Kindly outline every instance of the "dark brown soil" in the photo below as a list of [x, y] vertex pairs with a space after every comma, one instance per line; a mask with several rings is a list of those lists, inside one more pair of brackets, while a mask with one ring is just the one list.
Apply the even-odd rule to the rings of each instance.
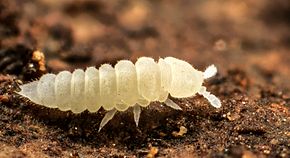
[[[133, 1], [123, 0], [119, 1], [69, 0], [60, 1], [40, 0], [27, 1], [15, 0], [0, 0], [0, 157], [139, 157], [248, 157], [290, 157], [290, 80], [290, 2], [285, 0], [267, 1], [259, 0], [213, 1], [209, 0], [199, 1]], [[142, 111], [140, 125], [136, 128], [131, 111], [117, 114], [113, 120], [98, 133], [98, 126], [105, 112], [102, 110], [97, 113], [84, 112], [78, 115], [36, 105], [14, 94], [20, 84], [36, 79], [46, 72], [58, 72], [62, 70], [69, 70], [107, 63], [115, 64], [119, 59], [129, 59], [134, 61], [141, 56], [150, 56], [156, 59], [167, 56], [172, 56], [186, 60], [201, 71], [211, 64], [217, 65], [220, 73], [206, 83], [207, 88], [222, 100], [223, 108], [215, 109], [201, 96], [183, 99], [172, 99], [182, 107], [184, 111], [177, 111], [166, 107], [159, 103], [154, 103]]]

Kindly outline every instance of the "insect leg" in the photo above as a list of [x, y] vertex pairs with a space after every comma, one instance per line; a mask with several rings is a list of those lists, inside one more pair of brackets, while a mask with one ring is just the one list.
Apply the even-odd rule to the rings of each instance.
[[139, 121], [141, 110], [141, 109], [140, 105], [136, 104], [133, 108], [134, 120], [135, 121], [137, 128], [138, 126]]
[[98, 132], [100, 132], [103, 127], [112, 119], [117, 111], [115, 108], [106, 113], [100, 124]]
[[198, 93], [199, 94], [201, 95], [209, 101], [211, 105], [217, 108], [220, 108], [221, 107], [221, 103], [220, 99], [218, 99], [215, 95], [211, 94], [209, 93], [211, 92], [206, 91], [206, 87], [202, 86]]
[[178, 110], [182, 110], [182, 108], [174, 102], [172, 100], [168, 99], [164, 102], [167, 106], [168, 106], [174, 109]]

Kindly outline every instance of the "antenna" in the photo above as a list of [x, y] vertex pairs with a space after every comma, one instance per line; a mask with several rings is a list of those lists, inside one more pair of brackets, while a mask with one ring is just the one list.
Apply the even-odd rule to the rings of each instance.
[[213, 65], [211, 65], [208, 67], [207, 68], [203, 73], [203, 78], [206, 79], [210, 78], [216, 75], [217, 71], [217, 68]]
[[215, 108], [219, 108], [221, 107], [221, 103], [220, 99], [219, 99], [214, 95], [207, 91], [206, 92], [206, 87], [202, 86], [198, 93], [199, 94], [201, 95], [209, 101], [211, 105], [215, 107]]

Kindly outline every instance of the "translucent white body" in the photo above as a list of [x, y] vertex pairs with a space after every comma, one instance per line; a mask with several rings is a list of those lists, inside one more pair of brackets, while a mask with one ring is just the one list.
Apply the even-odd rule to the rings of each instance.
[[89, 67], [85, 71], [78, 69], [71, 73], [67, 71], [63, 71], [57, 74], [47, 74], [42, 76], [39, 81], [31, 82], [20, 86], [21, 90], [18, 94], [28, 98], [33, 102], [51, 108], [58, 108], [63, 111], [70, 110], [75, 113], [79, 113], [87, 109], [89, 112], [96, 112], [102, 107], [108, 111], [101, 124], [100, 129], [113, 117], [116, 111], [124, 111], [131, 107], [133, 107], [135, 121], [137, 125], [140, 117], [140, 106], [145, 107], [154, 101], [165, 102], [166, 105], [176, 109], [182, 109], [168, 98], [169, 93], [172, 97], [179, 98], [189, 97], [198, 93], [205, 96], [213, 106], [220, 107], [221, 103], [215, 96], [206, 91], [202, 84], [205, 79], [215, 75], [216, 71], [215, 67], [209, 67], [204, 73], [195, 69], [187, 62], [171, 57], [167, 57], [156, 62], [152, 58], [146, 57], [140, 57], [134, 65], [131, 61], [126, 60], [122, 60], [117, 63], [114, 68], [108, 64], [102, 65], [99, 70], [93, 67]]

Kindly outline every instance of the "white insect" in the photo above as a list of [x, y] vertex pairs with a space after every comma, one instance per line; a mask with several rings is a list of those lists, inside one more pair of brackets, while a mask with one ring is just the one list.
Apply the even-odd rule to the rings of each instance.
[[141, 111], [141, 107], [147, 107], [151, 102], [156, 101], [163, 102], [168, 106], [174, 109], [182, 110], [178, 105], [168, 98], [169, 93], [172, 97], [179, 98], [191, 97], [197, 93], [204, 96], [210, 103], [213, 106], [217, 108], [221, 107], [221, 101], [215, 96], [206, 91], [206, 87], [202, 86], [204, 79], [208, 79], [216, 74], [217, 70], [214, 65], [210, 66], [203, 72], [196, 70], [187, 62], [172, 57], [160, 58], [157, 64], [152, 58], [146, 57], [140, 57], [134, 65], [131, 61], [126, 60], [122, 60], [117, 63], [114, 68], [108, 64], [102, 65], [98, 70], [94, 67], [90, 67], [85, 70], [77, 69], [72, 73], [67, 71], [63, 71], [57, 74], [46, 74], [41, 77], [39, 81], [34, 81], [20, 86], [21, 91], [17, 93], [27, 98], [37, 104], [52, 108], [58, 108], [63, 111], [71, 110], [74, 113], [79, 113], [87, 110], [91, 112], [97, 112], [102, 106], [107, 112], [100, 123], [99, 131], [111, 120], [117, 111], [124, 111], [133, 106], [134, 119], [137, 127], [139, 120]]

